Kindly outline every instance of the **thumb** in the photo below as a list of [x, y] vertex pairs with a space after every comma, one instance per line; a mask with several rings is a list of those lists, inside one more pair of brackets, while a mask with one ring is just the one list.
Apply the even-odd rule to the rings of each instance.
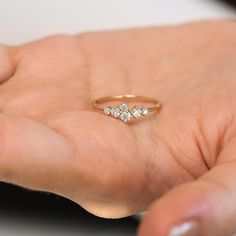
[[0, 181], [8, 182], [25, 187], [30, 188], [55, 192], [62, 187], [61, 186], [65, 181], [66, 172], [73, 154], [73, 150], [65, 138], [47, 127], [26, 118], [4, 114], [0, 114], [0, 115]]
[[184, 184], [181, 186], [177, 187], [165, 195], [153, 205], [144, 220], [139, 231], [139, 236], [147, 236], [151, 235], [156, 236], [225, 236], [232, 236], [236, 231], [236, 159], [236, 140], [232, 140], [222, 151], [218, 157], [218, 164], [206, 174], [196, 181], [191, 183]]

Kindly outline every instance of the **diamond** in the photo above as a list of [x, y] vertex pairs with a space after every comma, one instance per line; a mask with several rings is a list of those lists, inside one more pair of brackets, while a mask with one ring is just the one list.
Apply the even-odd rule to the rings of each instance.
[[119, 117], [120, 113], [120, 112], [119, 108], [115, 107], [114, 107], [110, 109], [110, 112], [112, 116], [116, 118]]
[[132, 115], [137, 119], [138, 118], [142, 115], [142, 109], [138, 108], [139, 107], [134, 107], [132, 111]]
[[111, 112], [111, 107], [109, 106], [104, 107], [104, 110], [103, 110], [106, 115], [109, 115]]
[[128, 110], [128, 105], [126, 104], [122, 104], [120, 105], [119, 106], [120, 112], [123, 112]]
[[122, 121], [126, 123], [127, 122], [132, 118], [130, 117], [132, 117], [130, 112], [128, 111], [123, 111], [125, 112], [121, 113], [120, 118]]
[[143, 108], [142, 111], [142, 115], [145, 116], [149, 114], [149, 109], [147, 108]]

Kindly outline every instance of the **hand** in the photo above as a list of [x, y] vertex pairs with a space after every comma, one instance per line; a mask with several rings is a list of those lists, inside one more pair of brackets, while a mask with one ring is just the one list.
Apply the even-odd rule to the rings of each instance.
[[[236, 126], [235, 122], [236, 104], [236, 23], [228, 21], [212, 21], [179, 26], [141, 29], [112, 32], [82, 34], [78, 36], [56, 36], [17, 47], [0, 46], [0, 108], [2, 112], [0, 118], [1, 131], [0, 142], [1, 151], [0, 162], [0, 180], [33, 189], [52, 192], [73, 200], [92, 213], [104, 217], [121, 217], [147, 209], [151, 202], [162, 196], [151, 208], [140, 230], [140, 235], [167, 235], [173, 226], [190, 221], [198, 222], [203, 235], [228, 235], [236, 231], [236, 209], [235, 205], [236, 193]], [[90, 101], [101, 96], [128, 93], [154, 97], [161, 101], [163, 107], [159, 113], [133, 125], [128, 125], [92, 110]]]

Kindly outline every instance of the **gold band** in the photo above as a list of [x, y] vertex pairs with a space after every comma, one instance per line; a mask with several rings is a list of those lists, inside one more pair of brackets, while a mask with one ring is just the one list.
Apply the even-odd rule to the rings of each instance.
[[[97, 99], [93, 101], [92, 102], [92, 107], [97, 110], [102, 111], [107, 115], [111, 115], [115, 118], [119, 118], [125, 123], [131, 120], [132, 119], [136, 119], [143, 116], [148, 116], [149, 112], [156, 111], [160, 109], [161, 105], [159, 101], [155, 99], [143, 96], [131, 95], [118, 95], [114, 96], [108, 96]], [[128, 104], [123, 103], [118, 105], [112, 106], [102, 105], [106, 103], [112, 102], [113, 101], [128, 101], [133, 103], [133, 102], [137, 101], [141, 103], [149, 103], [153, 105], [148, 107], [146, 106], [136, 105], [131, 109], [129, 109]]]
[[130, 95], [124, 95], [108, 96], [97, 99], [93, 101], [92, 102], [92, 107], [103, 112], [104, 108], [101, 104], [102, 104], [113, 101], [137, 101], [141, 102], [154, 104], [154, 105], [150, 107], [146, 107], [148, 108], [150, 112], [153, 111], [157, 110], [159, 109], [161, 104], [160, 103], [158, 100], [151, 98], [143, 96], [132, 95], [128, 94]]

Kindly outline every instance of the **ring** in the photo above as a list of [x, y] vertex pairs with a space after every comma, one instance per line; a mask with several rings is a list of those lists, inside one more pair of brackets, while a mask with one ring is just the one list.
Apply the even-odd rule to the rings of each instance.
[[[143, 96], [129, 95], [118, 95], [114, 96], [108, 96], [97, 99], [93, 101], [92, 102], [92, 107], [98, 111], [102, 111], [105, 115], [120, 119], [121, 120], [125, 123], [130, 121], [133, 119], [137, 119], [146, 116], [151, 112], [157, 111], [160, 109], [161, 105], [159, 101], [155, 99]], [[125, 102], [124, 101], [133, 103], [136, 102], [153, 104], [149, 106], [137, 105], [133, 105], [131, 109], [129, 107], [127, 103], [121, 103], [113, 105], [106, 105], [106, 103], [116, 102], [116, 103], [121, 101]]]

